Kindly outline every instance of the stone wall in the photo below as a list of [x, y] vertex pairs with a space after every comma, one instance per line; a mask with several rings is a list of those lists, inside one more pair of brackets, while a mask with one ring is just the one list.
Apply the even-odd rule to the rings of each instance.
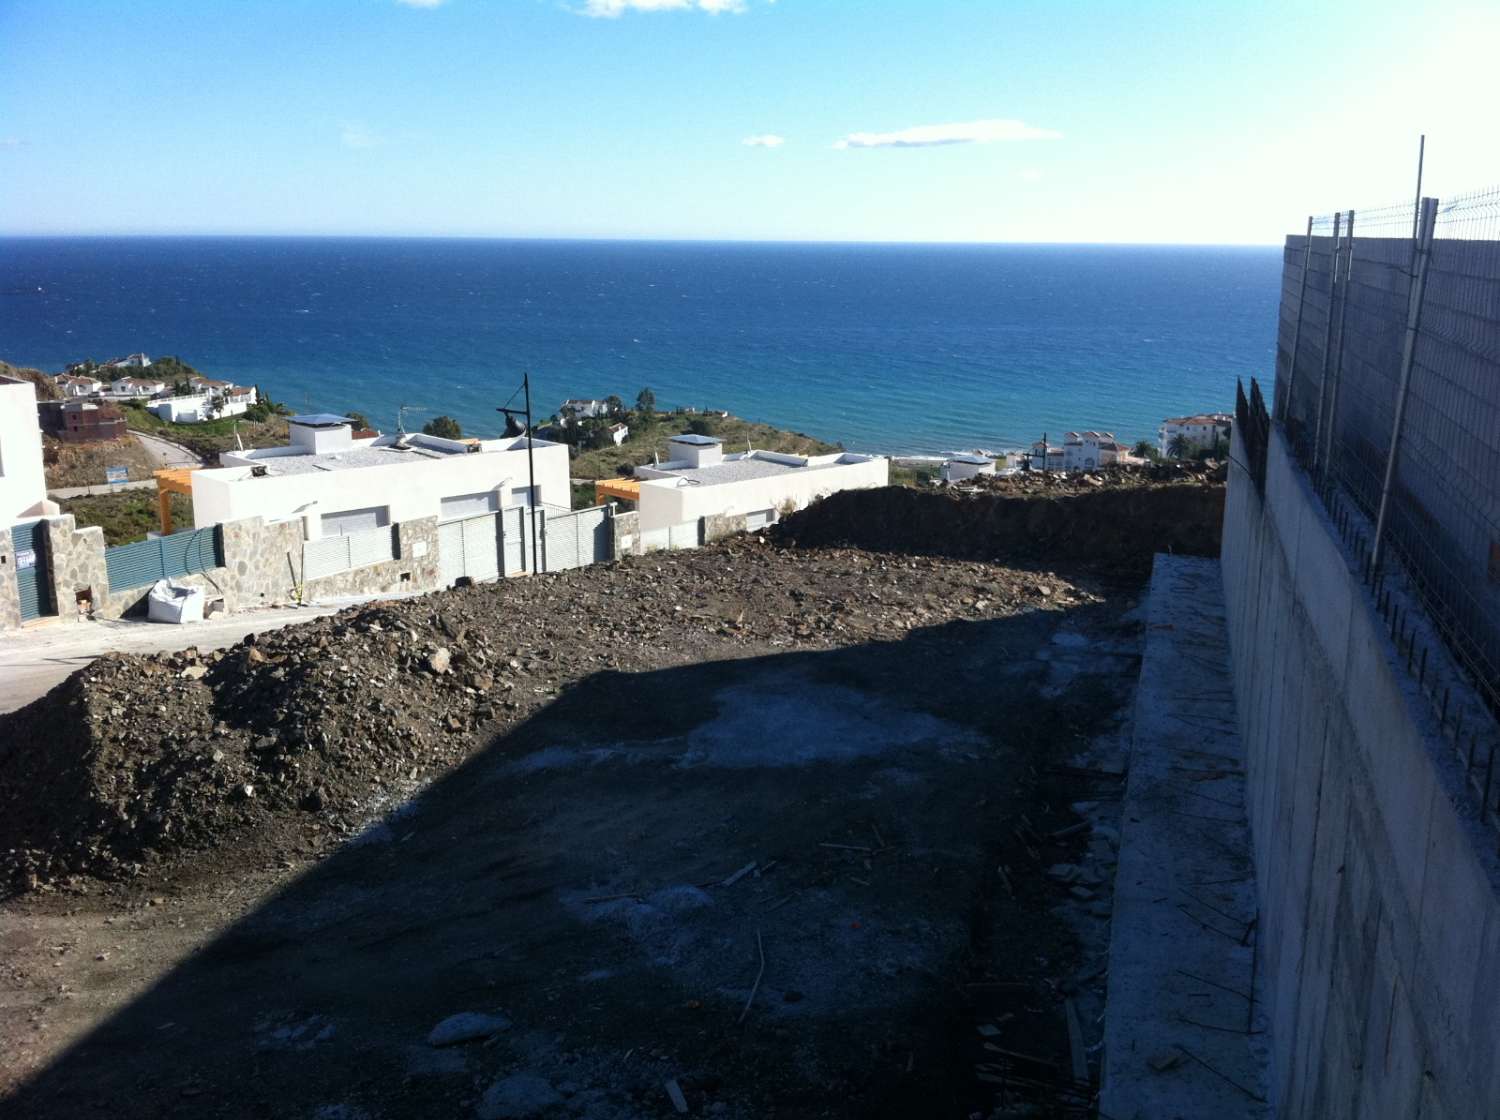
[[[304, 601], [335, 596], [436, 590], [442, 587], [437, 517], [410, 520], [397, 525], [397, 557], [391, 560], [348, 570], [308, 581], [303, 588]], [[298, 569], [301, 569], [299, 536]]]
[[[1293, 1118], [1500, 1117], [1500, 1001], [1500, 867], [1493, 824], [1480, 819], [1461, 753], [1447, 737], [1392, 641], [1364, 582], [1277, 427], [1270, 438], [1263, 495], [1239, 465], [1247, 460], [1239, 433], [1235, 432], [1222, 554], [1237, 713], [1246, 748], [1247, 792], [1259, 906], [1257, 952], [1268, 989], [1276, 1115]], [[1451, 704], [1467, 706], [1466, 733], [1479, 735], [1478, 758], [1486, 759], [1498, 732], [1435, 646], [1427, 677], [1451, 680]]]
[[642, 555], [644, 551], [640, 536], [638, 511], [617, 512], [610, 520], [613, 538], [613, 555], [616, 560], [624, 556]]
[[0, 527], [0, 630], [13, 629], [21, 625], [18, 577], [10, 529]]
[[747, 520], [744, 514], [721, 514], [719, 515], [707, 515], [702, 518], [702, 543], [707, 544], [727, 536], [747, 531]]
[[109, 595], [103, 530], [95, 525], [78, 530], [73, 515], [61, 515], [47, 520], [48, 546], [47, 563], [52, 597], [58, 617], [65, 622], [76, 621], [98, 611]]

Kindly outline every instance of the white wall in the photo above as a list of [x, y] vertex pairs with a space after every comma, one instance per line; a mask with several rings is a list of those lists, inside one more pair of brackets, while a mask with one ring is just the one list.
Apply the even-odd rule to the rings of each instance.
[[147, 406], [147, 410], [162, 419], [170, 422], [185, 423], [193, 423], [202, 421], [210, 399], [206, 396], [175, 397], [153, 402]]
[[[789, 500], [798, 508], [838, 490], [880, 487], [889, 484], [889, 460], [882, 458], [871, 458], [814, 470], [799, 470], [773, 476], [712, 485], [694, 485], [676, 477], [643, 480], [640, 487], [639, 528], [643, 533], [706, 516], [726, 514], [748, 514], [767, 509], [778, 509]], [[834, 462], [843, 456], [836, 454], [809, 458], [811, 464]], [[768, 458], [782, 458], [792, 462], [801, 461], [791, 457], [762, 456]]]
[[990, 475], [996, 472], [996, 464], [994, 460], [989, 460], [982, 464], [977, 464], [955, 459], [950, 459], [945, 461], [941, 469], [941, 476], [944, 481], [960, 481], [972, 478], [982, 474]]
[[34, 387], [29, 383], [0, 379], [0, 526], [7, 526], [19, 520], [56, 510], [47, 501], [42, 456], [42, 445]]
[[[386, 506], [392, 523], [439, 515], [441, 499], [504, 487], [501, 508], [514, 504], [510, 491], [528, 485], [525, 440], [493, 441], [482, 446], [515, 446], [513, 450], [460, 454], [440, 459], [417, 459], [404, 463], [254, 478], [248, 462], [192, 473], [194, 520], [199, 527], [256, 516], [271, 520], [306, 517], [310, 539], [318, 535], [321, 516], [346, 510]], [[567, 447], [538, 441], [535, 450], [536, 479], [544, 502], [567, 508], [571, 507]]]

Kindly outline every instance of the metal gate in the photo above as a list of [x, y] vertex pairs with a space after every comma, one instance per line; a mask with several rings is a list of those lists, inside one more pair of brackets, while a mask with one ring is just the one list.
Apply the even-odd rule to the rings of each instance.
[[11, 526], [11, 536], [17, 574], [21, 616], [23, 621], [57, 613], [52, 603], [47, 576], [46, 545], [46, 521], [39, 521]]
[[110, 590], [115, 591], [148, 585], [157, 581], [209, 570], [222, 565], [222, 544], [217, 525], [107, 548], [105, 554]]
[[482, 514], [478, 516], [446, 522], [439, 525], [440, 570], [442, 582], [449, 586], [459, 578], [466, 576], [476, 581], [497, 579], [501, 573], [500, 555], [501, 549], [499, 519], [498, 514]]
[[[502, 511], [499, 516], [502, 551], [502, 573], [509, 576], [530, 570], [531, 541], [527, 535], [529, 524], [530, 506], [516, 506]], [[538, 511], [538, 528], [544, 514]]]
[[600, 506], [569, 512], [544, 511], [545, 516], [542, 552], [546, 571], [557, 571], [578, 567], [610, 559], [612, 555], [612, 536], [607, 506]]

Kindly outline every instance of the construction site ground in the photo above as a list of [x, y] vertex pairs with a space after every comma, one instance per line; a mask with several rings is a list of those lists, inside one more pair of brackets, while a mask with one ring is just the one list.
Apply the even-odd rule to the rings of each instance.
[[1139, 582], [1098, 567], [1056, 568], [777, 545], [743, 536], [706, 548], [350, 609], [222, 651], [106, 656], [0, 725], [0, 839], [9, 891], [0, 915], [0, 1116], [299, 1117], [350, 1120], [432, 1117], [1082, 1116], [1096, 1068], [1121, 754], [1140, 656]]

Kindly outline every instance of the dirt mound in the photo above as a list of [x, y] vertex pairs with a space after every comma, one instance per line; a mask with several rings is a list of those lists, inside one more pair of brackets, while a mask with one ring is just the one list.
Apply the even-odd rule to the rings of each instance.
[[779, 523], [772, 532], [776, 541], [800, 547], [847, 547], [930, 556], [1091, 567], [1128, 579], [1144, 578], [1157, 551], [1213, 556], [1218, 554], [1225, 492], [1223, 485], [1197, 475], [1177, 482], [1154, 482], [1132, 476], [1126, 484], [1112, 485], [1106, 476], [1054, 476], [1060, 481], [1045, 481], [1018, 484], [1012, 478], [988, 480], [976, 486], [925, 491], [902, 487], [838, 492]]
[[1092, 472], [1025, 471], [1010, 475], [983, 475], [955, 484], [954, 489], [1017, 495], [1043, 494], [1056, 495], [1094, 492], [1103, 489], [1113, 490], [1154, 487], [1166, 483], [1196, 483], [1209, 486], [1222, 485], [1227, 478], [1227, 465], [1211, 460], [1202, 462], [1167, 460], [1141, 466], [1113, 464]]
[[[0, 888], [35, 888], [79, 873], [119, 880], [181, 853], [233, 847], [247, 859], [344, 837], [364, 824], [369, 814], [461, 760], [489, 733], [527, 716], [573, 683], [607, 670], [634, 671], [692, 660], [710, 640], [719, 648], [822, 647], [901, 637], [917, 626], [1011, 614], [1021, 606], [1062, 609], [1097, 597], [1048, 572], [1016, 572], [994, 566], [833, 550], [804, 552], [773, 547], [759, 538], [735, 538], [704, 549], [377, 604], [255, 637], [229, 650], [102, 658], [22, 710], [0, 720]], [[630, 707], [603, 697], [591, 702], [600, 713]]]

